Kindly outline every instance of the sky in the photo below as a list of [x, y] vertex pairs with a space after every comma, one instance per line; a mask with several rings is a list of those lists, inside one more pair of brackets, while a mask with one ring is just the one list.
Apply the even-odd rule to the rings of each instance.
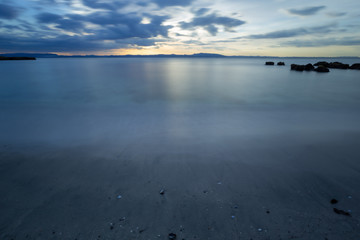
[[0, 0], [0, 53], [31, 52], [54, 53], [69, 55], [85, 54], [108, 55], [141, 54], [190, 54], [202, 52], [227, 55], [266, 56], [305, 56], [310, 57], [360, 56], [360, 0], [318, 0], [211, 0]]

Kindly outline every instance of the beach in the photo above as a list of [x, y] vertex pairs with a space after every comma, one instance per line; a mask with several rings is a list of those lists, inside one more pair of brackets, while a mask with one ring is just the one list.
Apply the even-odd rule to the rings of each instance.
[[[1, 213], [0, 223], [1, 239], [168, 239], [170, 233], [176, 234], [178, 239], [356, 239], [359, 235], [359, 202], [360, 196], [359, 133], [333, 127], [334, 131], [309, 131], [299, 130], [261, 134], [249, 134], [245, 137], [226, 136], [220, 142], [202, 138], [201, 132], [194, 132], [195, 137], [201, 137], [196, 145], [184, 136], [176, 140], [142, 137], [127, 145], [118, 142], [102, 140], [98, 142], [74, 146], [43, 144], [1, 145], [0, 199]], [[351, 216], [334, 213], [334, 208], [349, 212]], [[279, 119], [272, 119], [260, 112], [258, 117], [263, 116], [270, 122]], [[330, 204], [331, 199], [339, 200], [337, 204]]]
[[0, 84], [0, 133], [0, 240], [53, 239], [65, 240], [128, 239], [313, 239], [335, 240], [358, 239], [360, 235], [360, 145], [359, 82], [354, 71], [333, 70], [327, 75], [295, 72], [285, 68], [264, 66], [264, 60], [163, 59], [159, 60], [145, 59], [39, 59], [35, 62], [13, 62], [1, 68], [6, 77]]

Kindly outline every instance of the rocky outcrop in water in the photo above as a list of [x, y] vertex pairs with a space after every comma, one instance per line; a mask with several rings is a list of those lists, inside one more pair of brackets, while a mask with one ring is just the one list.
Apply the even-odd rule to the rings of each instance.
[[316, 68], [310, 63], [308, 64], [306, 64], [304, 68], [305, 71], [312, 71]]
[[319, 66], [318, 67], [314, 69], [314, 71], [322, 73], [330, 72], [330, 70], [326, 67], [321, 65]]
[[360, 63], [354, 63], [356, 64], [352, 64], [349, 68], [349, 69], [360, 70]]
[[325, 72], [329, 72], [329, 70], [328, 68], [321, 65], [316, 68], [311, 64], [309, 63], [310, 64], [303, 65], [291, 64], [291, 70], [299, 71], [303, 72], [301, 71], [308, 71]]
[[316, 68], [311, 64], [310, 63], [305, 65], [291, 64], [291, 70], [299, 71], [303, 72], [301, 71], [308, 71], [325, 72], [329, 72], [329, 69], [326, 67], [322, 65], [321, 65]]
[[292, 64], [291, 65], [291, 70], [300, 71], [304, 71], [305, 67], [304, 65]]
[[34, 57], [8, 57], [0, 56], [0, 60], [36, 60], [36, 58]]
[[[360, 70], [360, 63], [356, 63], [351, 65], [342, 63], [340, 62], [332, 62], [320, 61], [314, 64], [309, 63], [305, 65], [297, 64], [291, 64], [290, 68], [294, 71], [300, 71], [298, 72], [309, 71], [313, 71], [317, 72], [322, 73], [330, 72], [329, 68], [332, 69], [351, 69]], [[274, 65], [274, 62], [266, 62], [265, 65]], [[277, 65], [282, 66], [286, 64], [283, 62], [278, 62]]]
[[313, 65], [318, 66], [323, 66], [327, 68], [342, 69], [349, 69], [349, 64], [344, 64], [340, 62], [331, 62], [329, 63], [325, 61], [320, 61], [322, 62], [318, 62]]

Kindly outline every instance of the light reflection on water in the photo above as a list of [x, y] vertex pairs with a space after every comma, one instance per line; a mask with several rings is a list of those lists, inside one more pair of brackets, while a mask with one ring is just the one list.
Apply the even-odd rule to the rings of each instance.
[[183, 59], [141, 58], [127, 59], [40, 59], [36, 61], [0, 62], [0, 70], [2, 77], [0, 84], [1, 131], [0, 142], [7, 143], [49, 142], [56, 144], [81, 144], [89, 142], [109, 141], [125, 145], [150, 143], [160, 147], [186, 145], [219, 146], [219, 142], [228, 144], [254, 136], [269, 136], [302, 131], [328, 132], [333, 131], [359, 131], [360, 90], [359, 71], [343, 70], [333, 70], [327, 74], [308, 72], [301, 73], [288, 70], [290, 63], [316, 62], [316, 60], [300, 59], [285, 60], [287, 67], [265, 66], [264, 62], [269, 59]]

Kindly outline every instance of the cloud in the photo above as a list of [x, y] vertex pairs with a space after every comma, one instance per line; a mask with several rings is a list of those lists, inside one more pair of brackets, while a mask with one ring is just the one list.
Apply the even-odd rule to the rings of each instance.
[[128, 4], [127, 3], [123, 1], [104, 0], [82, 0], [82, 3], [86, 6], [95, 9], [100, 9], [115, 10], [124, 6]]
[[96, 30], [92, 32], [94, 35], [93, 37], [98, 39], [101, 38], [105, 40], [122, 39], [135, 37], [142, 38], [149, 38], [158, 36], [158, 35], [166, 37], [168, 36], [168, 31], [170, 27], [161, 24], [169, 17], [165, 16], [154, 16], [149, 14], [145, 15], [150, 19], [150, 24], [141, 24], [142, 18], [131, 13], [129, 14], [123, 14], [112, 12], [110, 13], [101, 13], [103, 14], [95, 13], [87, 16], [82, 20], [96, 24], [102, 27], [100, 30]]
[[[135, 37], [142, 38], [149, 38], [159, 36], [167, 37], [170, 26], [165, 26], [161, 24], [168, 19], [168, 16], [161, 16], [146, 14], [146, 15], [151, 21], [147, 24], [141, 24], [143, 18], [132, 13], [127, 14], [123, 14], [115, 12], [99, 12], [87, 15], [71, 14], [62, 16], [50, 13], [42, 13], [36, 16], [38, 22], [46, 24], [50, 23], [55, 24], [55, 27], [65, 30], [75, 32], [80, 30], [92, 34], [92, 39], [98, 39], [109, 40], [131, 38]], [[98, 25], [98, 29], [86, 29], [85, 27], [86, 23], [90, 23]]]
[[320, 11], [321, 10], [327, 7], [325, 6], [312, 6], [314, 7], [309, 7], [294, 9], [287, 9], [286, 11], [290, 14], [300, 16], [309, 16], [314, 15]]
[[209, 25], [205, 27], [205, 31], [206, 29], [211, 35], [215, 36], [218, 32], [218, 28], [213, 25]]
[[195, 0], [136, 0], [132, 1], [120, 0], [115, 1], [111, 0], [82, 0], [82, 3], [86, 6], [95, 9], [103, 9], [112, 10], [121, 8], [125, 6], [130, 5], [130, 3], [134, 3], [139, 5], [142, 6], [146, 6], [150, 4], [150, 3], [154, 3], [155, 4], [161, 8], [169, 7], [170, 6], [183, 6], [183, 7], [191, 5], [191, 3]]
[[55, 23], [63, 18], [62, 17], [62, 16], [56, 14], [50, 13], [41, 13], [36, 16], [36, 19], [41, 23]]
[[349, 37], [345, 38], [340, 38], [336, 39], [332, 38], [321, 39], [307, 40], [296, 40], [284, 42], [280, 45], [285, 46], [306, 47], [315, 47], [336, 46], [360, 46], [360, 38], [354, 38]]
[[345, 12], [329, 12], [325, 14], [327, 15], [327, 16], [336, 18], [337, 17], [341, 17], [347, 15], [347, 13]]
[[194, 12], [197, 16], [201, 16], [207, 13], [212, 9], [209, 8], [201, 8], [199, 9]]
[[122, 39], [114, 41], [109, 42], [105, 42], [101, 40], [97, 40], [91, 39], [85, 36], [70, 36], [62, 35], [52, 38], [42, 38], [34, 39], [27, 37], [18, 37], [14, 40], [11, 35], [0, 34], [0, 51], [3, 52], [15, 51], [20, 52], [85, 52], [100, 51], [123, 48], [129, 48], [147, 46], [154, 46], [157, 42], [161, 42], [161, 40], [147, 39], [136, 38]]
[[191, 3], [195, 0], [152, 0], [150, 1], [156, 4], [160, 7], [177, 6], [187, 6], [191, 5]]
[[216, 25], [224, 27], [226, 31], [232, 31], [231, 28], [239, 26], [245, 24], [246, 22], [235, 18], [218, 16], [215, 14], [210, 14], [208, 15], [202, 16], [198, 16], [194, 18], [193, 18], [191, 22], [180, 22], [180, 27], [183, 29], [193, 29], [197, 27], [202, 27], [210, 33], [210, 34], [215, 35], [218, 31]]
[[258, 34], [250, 35], [244, 38], [255, 39], [272, 39], [287, 38], [300, 36], [318, 34], [323, 34], [332, 32], [334, 28], [337, 25], [323, 25], [325, 26], [320, 26], [309, 28], [299, 28], [283, 30], [276, 31], [270, 32], [263, 34]]
[[[159, 42], [158, 38], [163, 37], [167, 38], [170, 26], [164, 26], [163, 23], [169, 16], [145, 14], [150, 21], [147, 25], [142, 23], [142, 17], [131, 13], [126, 14], [113, 11], [106, 11], [104, 12], [98, 12], [84, 15], [78, 14], [69, 14], [61, 15], [45, 12], [34, 15], [38, 23], [35, 30], [30, 23], [24, 22], [18, 26], [22, 26], [22, 32], [18, 33], [0, 32], [0, 45], [3, 51], [10, 51], [17, 48], [17, 51], [33, 51], [56, 52], [73, 52], [107, 50], [111, 49], [150, 46], [154, 46]], [[68, 32], [77, 33], [73, 36], [69, 36]], [[6, 26], [2, 25], [5, 29], [11, 29], [11, 26]], [[51, 28], [48, 25], [53, 25], [57, 29]], [[59, 31], [58, 29], [65, 30], [67, 32]], [[88, 26], [91, 22], [91, 27]]]
[[56, 14], [48, 13], [42, 13], [36, 16], [36, 17], [39, 23], [54, 23], [57, 28], [69, 31], [76, 31], [80, 30], [84, 28], [84, 23], [80, 21], [71, 19], [69, 18], [64, 18], [61, 16]]
[[14, 7], [9, 5], [3, 4], [0, 3], [0, 19], [4, 19], [11, 20], [17, 18], [18, 14], [19, 14], [18, 10]]

